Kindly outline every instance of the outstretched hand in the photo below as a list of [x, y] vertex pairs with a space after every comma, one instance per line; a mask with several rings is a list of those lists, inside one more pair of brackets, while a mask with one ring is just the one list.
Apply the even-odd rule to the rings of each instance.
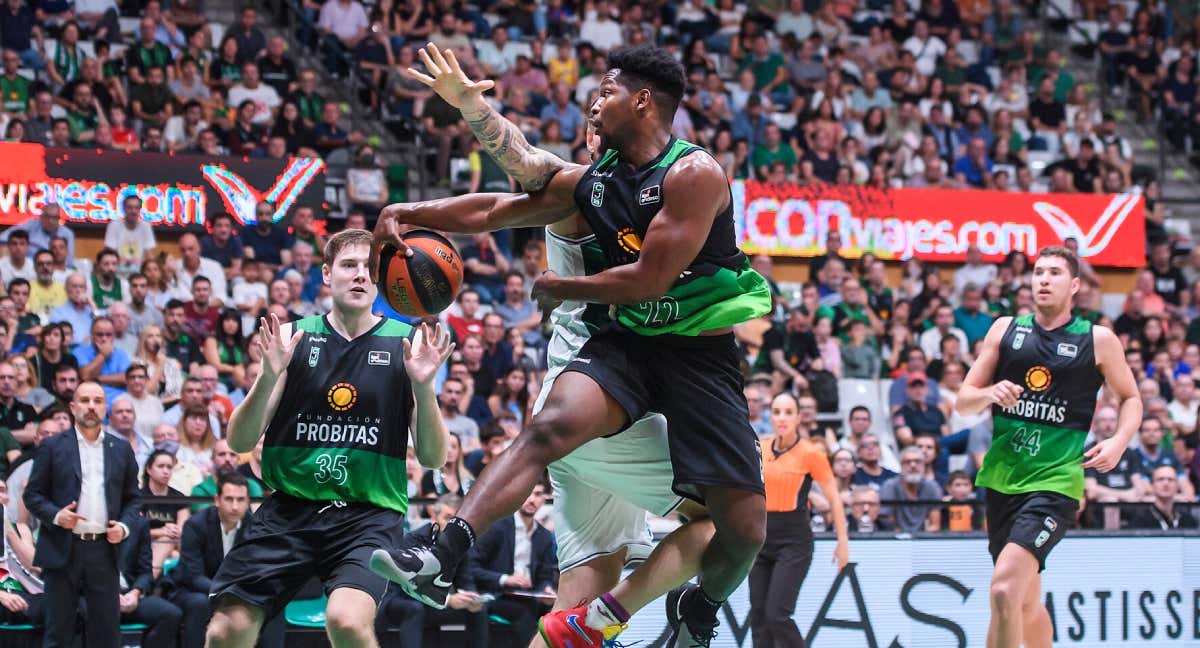
[[380, 215], [374, 227], [369, 259], [369, 269], [372, 283], [378, 283], [380, 276], [380, 259], [383, 247], [387, 245], [395, 247], [399, 253], [407, 257], [412, 257], [413, 253], [404, 242], [402, 236], [402, 226], [394, 215], [389, 215], [387, 208]]
[[429, 385], [436, 375], [439, 368], [453, 352], [455, 345], [450, 340], [450, 335], [440, 323], [431, 329], [427, 324], [420, 324], [411, 340], [403, 339], [405, 368], [413, 385]]
[[278, 317], [271, 313], [269, 317], [261, 318], [257, 343], [262, 353], [263, 361], [261, 371], [268, 379], [275, 379], [286, 369], [297, 346], [303, 334], [300, 330], [295, 331], [290, 340], [284, 340], [281, 335], [281, 327]]
[[467, 107], [485, 92], [493, 88], [495, 84], [490, 80], [473, 81], [464, 73], [451, 49], [440, 50], [434, 43], [428, 43], [425, 48], [418, 50], [418, 54], [429, 74], [422, 73], [413, 68], [408, 68], [409, 75], [431, 88], [448, 103], [459, 110]]

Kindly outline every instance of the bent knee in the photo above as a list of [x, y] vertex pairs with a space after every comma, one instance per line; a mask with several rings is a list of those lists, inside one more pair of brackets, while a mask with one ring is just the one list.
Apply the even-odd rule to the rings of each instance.
[[514, 442], [515, 446], [548, 464], [567, 455], [579, 444], [570, 443], [569, 434], [574, 423], [557, 410], [545, 410], [532, 420]]
[[990, 598], [994, 606], [1000, 610], [1013, 611], [1025, 605], [1019, 592], [1017, 592], [1015, 585], [1007, 580], [992, 582], [990, 589]]
[[375, 607], [340, 606], [335, 608], [327, 608], [325, 622], [326, 628], [329, 633], [344, 638], [358, 637], [363, 639], [374, 635], [375, 613]]

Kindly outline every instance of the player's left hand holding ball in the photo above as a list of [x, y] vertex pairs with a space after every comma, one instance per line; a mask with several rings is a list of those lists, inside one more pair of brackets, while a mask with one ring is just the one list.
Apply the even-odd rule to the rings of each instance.
[[1115, 442], [1115, 437], [1110, 437], [1099, 442], [1083, 454], [1087, 460], [1082, 464], [1083, 469], [1094, 468], [1102, 473], [1107, 473], [1118, 465], [1125, 448]]
[[431, 329], [427, 324], [420, 324], [411, 340], [403, 339], [405, 354], [405, 368], [413, 384], [427, 385], [433, 380], [439, 368], [453, 352], [455, 345], [450, 340], [449, 332], [444, 330], [440, 323]]

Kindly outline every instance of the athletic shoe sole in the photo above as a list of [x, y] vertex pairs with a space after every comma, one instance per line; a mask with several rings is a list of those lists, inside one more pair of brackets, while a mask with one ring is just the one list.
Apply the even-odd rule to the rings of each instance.
[[405, 572], [401, 571], [387, 550], [383, 549], [376, 549], [372, 554], [369, 563], [370, 570], [375, 573], [398, 585], [402, 591], [412, 598], [432, 608], [441, 610], [446, 608], [446, 599], [438, 601], [419, 591], [418, 586], [412, 582]]

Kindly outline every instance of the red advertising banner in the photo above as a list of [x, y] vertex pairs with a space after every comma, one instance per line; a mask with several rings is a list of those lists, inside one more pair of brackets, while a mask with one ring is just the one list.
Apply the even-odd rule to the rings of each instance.
[[1032, 257], [1043, 247], [1061, 244], [1070, 237], [1078, 242], [1080, 256], [1095, 266], [1139, 267], [1145, 264], [1145, 224], [1142, 197], [1131, 194], [1032, 194], [974, 190], [908, 189], [879, 190], [864, 187], [808, 186], [737, 181], [732, 184], [735, 223], [739, 246], [748, 253], [809, 257], [823, 254], [827, 234], [834, 229], [841, 233], [843, 256], [855, 257], [868, 252], [884, 259], [905, 260], [915, 257], [923, 260], [962, 262], [968, 245], [977, 243], [988, 262], [1000, 262], [1009, 251], [1020, 250]]
[[205, 224], [208, 217], [218, 212], [231, 213], [243, 226], [256, 223], [255, 205], [265, 199], [275, 206], [274, 222], [282, 219], [293, 207], [304, 205], [321, 209], [324, 189], [324, 164], [320, 159], [294, 158], [280, 160], [104, 150], [52, 148], [34, 144], [0, 143], [0, 226], [19, 223], [40, 214], [46, 203], [57, 202], [67, 223], [104, 225], [122, 217], [122, 203], [128, 195], [142, 198], [142, 219], [156, 227], [186, 227]]

